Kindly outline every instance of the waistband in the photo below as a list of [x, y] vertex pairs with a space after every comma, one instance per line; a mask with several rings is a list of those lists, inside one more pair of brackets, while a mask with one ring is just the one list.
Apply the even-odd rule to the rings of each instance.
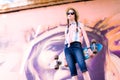
[[[81, 43], [77, 41], [70, 43], [70, 47], [81, 47]], [[68, 45], [69, 44], [65, 44], [66, 48]]]
[[81, 45], [81, 43], [77, 41], [70, 43], [70, 45], [79, 44]]

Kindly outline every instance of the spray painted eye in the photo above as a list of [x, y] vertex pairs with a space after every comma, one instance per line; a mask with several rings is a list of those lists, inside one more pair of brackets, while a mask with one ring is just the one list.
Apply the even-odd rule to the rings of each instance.
[[63, 47], [63, 42], [55, 42], [54, 44], [54, 42], [50, 44], [46, 47], [47, 50], [56, 51], [61, 51], [64, 46]]
[[57, 51], [58, 50], [58, 46], [57, 46], [53, 44], [54, 45], [51, 45], [47, 46], [47, 50]]

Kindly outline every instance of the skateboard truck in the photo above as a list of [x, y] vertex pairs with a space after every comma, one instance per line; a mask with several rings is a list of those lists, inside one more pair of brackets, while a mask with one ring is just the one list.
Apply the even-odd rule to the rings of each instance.
[[97, 43], [95, 39], [92, 39], [91, 44], [92, 42], [92, 50], [94, 54], [97, 54], [97, 48], [96, 43]]

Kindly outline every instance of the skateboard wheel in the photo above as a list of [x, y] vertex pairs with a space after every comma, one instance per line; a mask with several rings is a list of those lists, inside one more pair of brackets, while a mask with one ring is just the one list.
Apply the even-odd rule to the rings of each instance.
[[56, 65], [54, 69], [56, 70], [59, 69], [59, 65]]
[[96, 54], [97, 54], [97, 49], [93, 50], [93, 53]]
[[57, 60], [58, 60], [58, 55], [56, 55], [54, 59]]
[[96, 43], [96, 41], [97, 40], [93, 39], [91, 41], [92, 45], [94, 43]]

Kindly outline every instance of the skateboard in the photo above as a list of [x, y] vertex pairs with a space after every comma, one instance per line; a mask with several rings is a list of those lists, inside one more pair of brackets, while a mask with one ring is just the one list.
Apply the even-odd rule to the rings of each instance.
[[54, 59], [51, 64], [50, 62], [50, 65], [49, 65], [51, 69], [53, 69], [58, 70], [60, 66], [62, 63], [63, 62], [59, 61], [59, 55], [55, 55], [54, 58]]
[[[92, 50], [93, 54], [97, 54], [98, 53], [102, 50], [103, 46], [101, 43], [97, 43], [95, 39], [94, 38], [91, 42], [90, 49]], [[85, 60], [90, 58], [90, 56], [88, 52], [88, 49], [90, 48], [85, 47], [84, 46], [83, 51], [85, 58]]]
[[63, 63], [57, 59], [59, 59], [59, 56], [57, 54], [54, 59], [55, 59], [56, 63], [54, 70], [55, 68], [55, 70], [59, 69], [59, 66]]

